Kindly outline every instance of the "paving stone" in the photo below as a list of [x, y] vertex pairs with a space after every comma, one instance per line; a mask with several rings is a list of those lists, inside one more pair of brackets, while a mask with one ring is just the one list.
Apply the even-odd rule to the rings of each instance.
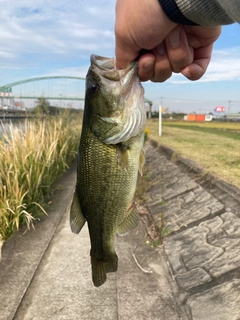
[[208, 217], [211, 218], [224, 209], [224, 205], [198, 185], [195, 181], [191, 179], [170, 161], [169, 161], [155, 149], [148, 145], [146, 158], [149, 169], [148, 171], [151, 177], [151, 185], [146, 192], [149, 206], [153, 215], [158, 216], [162, 214], [170, 232], [178, 230], [191, 224], [199, 222]]
[[[150, 175], [151, 179], [152, 186], [155, 186], [157, 182], [164, 186], [167, 195], [168, 193], [167, 189], [173, 189], [175, 193], [178, 186], [186, 190], [188, 183], [191, 187], [197, 187], [197, 184], [185, 174], [181, 172], [177, 165], [170, 161], [156, 149], [147, 144], [146, 147], [146, 166], [149, 170], [146, 169]], [[179, 181], [184, 178], [184, 185], [182, 183], [183, 181]]]
[[[234, 214], [230, 212], [226, 212], [220, 216], [223, 222], [221, 226], [222, 234], [219, 229], [215, 231], [211, 231], [212, 233], [211, 239], [209, 239], [212, 246], [221, 247], [224, 251], [222, 257], [217, 257], [216, 260], [212, 261], [208, 267], [210, 271], [214, 277], [218, 277], [225, 273], [229, 272], [229, 271], [234, 269], [240, 267], [240, 218]], [[214, 232], [217, 235], [214, 238]]]
[[239, 217], [234, 214], [230, 212], [227, 212], [221, 215], [221, 217], [224, 222], [222, 226], [222, 229], [231, 237], [240, 237], [240, 221]]
[[[199, 224], [198, 226], [191, 228], [170, 237], [165, 240], [165, 250], [173, 270], [173, 273], [178, 280], [179, 287], [186, 289], [209, 281], [211, 276], [215, 278], [223, 275], [235, 269], [240, 267], [240, 257], [239, 253], [240, 243], [240, 238], [235, 235], [239, 234], [239, 227], [240, 219], [230, 211], [219, 216]], [[192, 277], [193, 271], [197, 268], [202, 268], [205, 273], [201, 272], [199, 277]], [[186, 279], [188, 276], [189, 278], [188, 282], [183, 283], [182, 279]]]
[[[211, 245], [206, 242], [206, 238], [208, 231], [207, 227], [200, 226], [202, 227], [194, 227], [180, 233], [176, 235], [170, 237], [165, 240], [165, 250], [167, 254], [175, 276], [189, 271], [198, 267], [204, 267], [206, 264], [208, 262], [223, 254], [224, 250], [221, 248], [216, 247]], [[195, 286], [199, 283], [196, 281]]]
[[152, 201], [149, 201], [148, 204], [153, 214], [156, 215], [163, 214], [167, 226], [170, 232], [175, 231], [190, 224], [199, 222], [208, 217], [211, 218], [224, 209], [224, 205], [200, 187], [199, 188], [170, 200], [165, 200], [155, 194], [152, 194]]
[[201, 293], [198, 293], [190, 297], [187, 302], [187, 305], [190, 311], [191, 317], [192, 320], [200, 320], [204, 319], [209, 320], [240, 320], [240, 280], [236, 279], [222, 284], [214, 287]]
[[180, 274], [175, 277], [177, 278], [175, 278], [178, 284], [181, 288], [186, 289], [190, 288], [196, 285], [197, 284], [195, 283], [200, 284], [210, 281], [211, 279], [210, 275], [204, 270], [201, 268], [196, 267], [198, 268], [194, 269], [193, 269], [185, 273]]
[[163, 192], [163, 198], [166, 200], [170, 199], [188, 191], [193, 189], [197, 187], [197, 185], [194, 181], [190, 179], [184, 174], [180, 174], [176, 177], [175, 177], [171, 183], [172, 184], [165, 184], [165, 188]]

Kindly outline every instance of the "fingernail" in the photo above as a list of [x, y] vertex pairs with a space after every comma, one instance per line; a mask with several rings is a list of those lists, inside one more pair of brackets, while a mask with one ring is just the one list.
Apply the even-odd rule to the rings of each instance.
[[158, 45], [157, 48], [157, 52], [160, 56], [164, 56], [166, 53], [165, 45], [166, 44], [162, 43]]
[[170, 32], [168, 36], [171, 47], [175, 49], [176, 48], [179, 46], [180, 42], [180, 32], [178, 30], [174, 30]]

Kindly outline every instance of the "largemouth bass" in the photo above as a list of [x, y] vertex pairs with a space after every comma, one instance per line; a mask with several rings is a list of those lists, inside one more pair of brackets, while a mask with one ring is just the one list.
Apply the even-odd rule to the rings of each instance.
[[78, 155], [76, 190], [74, 194], [70, 212], [70, 222], [71, 230], [78, 234], [87, 220], [91, 243], [91, 249], [92, 279], [95, 286], [99, 287], [106, 281], [107, 273], [117, 271], [118, 258], [114, 248], [115, 233], [124, 234], [137, 227], [138, 223], [138, 214], [133, 200], [136, 187], [138, 173], [142, 168], [144, 161], [143, 145], [146, 116], [144, 102], [144, 91], [137, 75], [137, 62], [132, 62], [125, 70], [117, 70], [115, 66], [115, 60], [108, 58], [92, 55], [90, 68], [87, 74], [84, 115]]

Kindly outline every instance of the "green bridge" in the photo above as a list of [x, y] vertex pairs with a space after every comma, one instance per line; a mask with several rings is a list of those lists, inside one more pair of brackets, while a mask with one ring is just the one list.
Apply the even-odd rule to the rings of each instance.
[[[25, 84], [30, 83], [36, 83], [40, 81], [52, 80], [61, 79], [65, 79], [79, 81], [83, 82], [85, 85], [85, 78], [80, 77], [64, 76], [49, 76], [47, 77], [38, 77], [19, 81], [4, 85], [5, 86], [0, 86], [0, 93], [8, 93], [12, 94], [8, 96], [6, 95], [1, 95], [0, 98], [11, 99], [9, 98], [24, 99], [35, 99], [43, 97], [46, 99], [61, 100], [84, 100], [84, 92], [79, 92], [78, 91], [79, 95], [72, 96], [61, 94], [57, 96], [52, 95], [34, 94], [27, 94], [23, 92], [24, 93], [18, 94], [14, 93], [12, 88], [14, 87], [18, 87]], [[34, 90], [30, 92], [30, 93], [34, 93]], [[52, 85], [51, 83], [50, 86]], [[51, 87], [50, 90], [51, 92]]]
[[[71, 101], [84, 101], [85, 93], [85, 78], [81, 77], [67, 76], [46, 76], [44, 77], [37, 77], [18, 81], [7, 84], [0, 87], [0, 108], [2, 109], [7, 106], [20, 106], [20, 102], [15, 101], [20, 99], [22, 101], [23, 99], [32, 100], [42, 98], [49, 100], [62, 101], [62, 100]], [[152, 103], [149, 99], [145, 99], [145, 101], [151, 107]], [[57, 86], [59, 90], [55, 90]], [[22, 102], [22, 106], [24, 106], [24, 102]]]

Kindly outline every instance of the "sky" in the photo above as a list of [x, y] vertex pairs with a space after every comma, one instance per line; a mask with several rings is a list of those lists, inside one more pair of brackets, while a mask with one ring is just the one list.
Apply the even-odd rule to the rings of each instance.
[[[11, 0], [13, 1], [0, 0], [0, 86], [25, 79], [44, 76], [70, 76], [85, 77], [89, 66], [90, 54], [95, 54], [108, 57], [114, 57], [115, 53], [114, 25], [115, 19], [115, 0], [109, 0], [60, 0], [56, 1], [44, 0]], [[158, 110], [160, 104], [171, 112], [198, 112], [202, 113], [213, 112], [216, 106], [225, 106], [227, 112], [236, 113], [240, 112], [240, 24], [233, 24], [224, 27], [221, 35], [215, 44], [211, 62], [206, 73], [200, 80], [191, 82], [179, 74], [175, 74], [164, 83], [155, 83], [149, 82], [143, 83], [145, 90], [145, 97], [153, 102], [153, 110]]]

